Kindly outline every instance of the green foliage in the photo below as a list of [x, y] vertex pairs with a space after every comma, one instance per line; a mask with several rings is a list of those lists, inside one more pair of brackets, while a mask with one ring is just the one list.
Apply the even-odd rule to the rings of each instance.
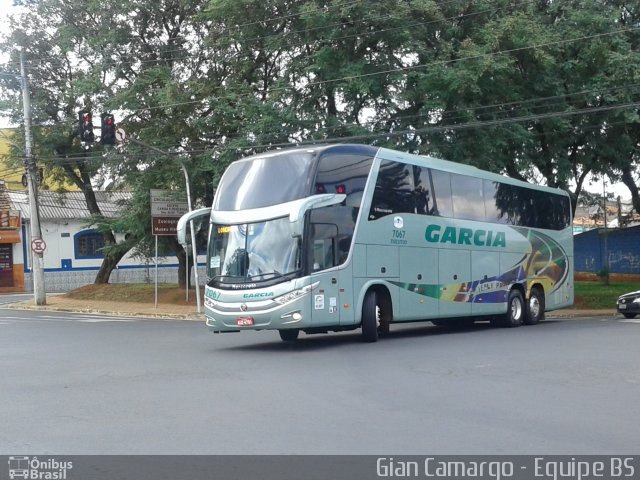
[[[241, 156], [303, 142], [358, 141], [441, 157], [536, 182], [572, 189], [577, 196], [590, 172], [626, 182], [640, 210], [637, 177], [640, 125], [638, 113], [640, 58], [637, 5], [611, 0], [530, 1], [494, 0], [439, 2], [431, 0], [384, 0], [345, 2], [341, 0], [192, 0], [128, 0], [69, 2], [61, 0], [28, 1], [0, 46], [10, 59], [3, 69], [16, 72], [18, 45], [27, 54], [33, 99], [39, 160], [55, 175], [64, 175], [82, 189], [97, 179], [100, 187], [134, 189], [134, 200], [122, 225], [143, 252], [149, 247], [147, 198], [150, 187], [185, 191], [178, 158], [189, 170], [195, 204], [211, 205], [214, 188], [227, 165]], [[129, 138], [168, 152], [165, 156], [131, 142], [114, 148], [82, 145], [76, 135], [77, 110], [87, 107], [95, 112], [112, 111]], [[7, 91], [0, 100], [11, 107], [12, 118], [19, 119], [21, 104], [15, 79], [0, 78]]]

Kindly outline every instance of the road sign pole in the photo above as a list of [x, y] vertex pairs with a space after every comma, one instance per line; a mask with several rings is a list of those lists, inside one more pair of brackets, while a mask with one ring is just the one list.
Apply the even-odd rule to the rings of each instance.
[[[197, 261], [197, 251], [195, 237], [194, 223], [192, 220], [190, 224], [192, 236], [192, 243], [194, 262], [194, 268], [195, 286], [196, 294], [197, 312], [201, 314], [201, 301], [199, 289], [199, 281]], [[179, 163], [183, 172], [185, 179], [187, 198], [189, 211], [192, 211], [190, 188], [190, 179], [186, 168], [183, 162], [178, 158]], [[131, 142], [150, 149], [170, 158], [170, 154], [156, 147], [145, 144], [145, 143], [135, 139], [130, 139]], [[187, 278], [186, 288], [189, 289], [189, 283]], [[186, 268], [188, 272], [188, 256], [187, 258]]]
[[157, 310], [158, 304], [158, 235], [155, 235], [155, 307]]

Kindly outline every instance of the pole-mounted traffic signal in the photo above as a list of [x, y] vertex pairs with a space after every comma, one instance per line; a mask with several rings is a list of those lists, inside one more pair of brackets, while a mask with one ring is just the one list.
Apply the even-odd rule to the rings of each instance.
[[79, 132], [81, 141], [92, 143], [95, 137], [94, 136], [92, 120], [92, 113], [89, 111], [78, 111], [79, 123]]
[[116, 142], [116, 127], [115, 120], [113, 114], [107, 113], [101, 113], [101, 136], [100, 143], [104, 145], [114, 145]]

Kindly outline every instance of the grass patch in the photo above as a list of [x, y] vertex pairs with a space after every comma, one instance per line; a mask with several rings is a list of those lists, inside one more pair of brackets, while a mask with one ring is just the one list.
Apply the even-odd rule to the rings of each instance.
[[[69, 292], [65, 294], [66, 297], [79, 300], [152, 303], [155, 301], [155, 284], [90, 284]], [[183, 305], [187, 304], [185, 297], [185, 290], [174, 284], [158, 284], [158, 298], [160, 303], [167, 303]], [[195, 292], [193, 288], [190, 292], [190, 299], [189, 304], [195, 304]]]
[[585, 309], [610, 309], [616, 307], [616, 301], [619, 296], [625, 293], [640, 290], [640, 284], [636, 282], [628, 282], [612, 283], [607, 285], [597, 282], [575, 281], [575, 295], [574, 308]]

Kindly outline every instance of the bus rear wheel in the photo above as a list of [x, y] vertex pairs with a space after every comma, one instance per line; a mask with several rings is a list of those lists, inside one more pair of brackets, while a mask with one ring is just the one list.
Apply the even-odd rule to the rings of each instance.
[[378, 341], [378, 318], [377, 299], [377, 295], [375, 291], [369, 290], [365, 296], [362, 309], [362, 319], [361, 323], [362, 333], [362, 340], [365, 342], [372, 343]]
[[526, 310], [524, 320], [525, 325], [536, 325], [539, 321], [544, 320], [545, 306], [545, 301], [544, 294], [539, 287], [533, 287], [528, 300], [526, 303]]
[[296, 341], [298, 337], [299, 333], [299, 329], [281, 329], [280, 331], [279, 329], [280, 338], [284, 341], [289, 342]]

